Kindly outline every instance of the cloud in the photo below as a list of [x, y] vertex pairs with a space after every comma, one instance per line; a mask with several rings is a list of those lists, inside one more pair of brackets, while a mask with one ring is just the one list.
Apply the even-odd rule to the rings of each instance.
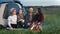
[[56, 5], [60, 5], [60, 0], [21, 0], [21, 2], [22, 2], [24, 6], [47, 6]]

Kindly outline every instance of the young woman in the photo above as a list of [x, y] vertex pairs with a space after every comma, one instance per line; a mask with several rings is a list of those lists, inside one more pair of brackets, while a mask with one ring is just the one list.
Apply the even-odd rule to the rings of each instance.
[[34, 27], [35, 28], [39, 31], [42, 31], [41, 23], [44, 21], [44, 17], [43, 13], [42, 13], [40, 8], [37, 8], [35, 17], [33, 19], [33, 23], [31, 29], [31, 31]]
[[17, 16], [18, 25], [20, 25], [17, 27], [27, 28], [27, 22], [26, 24], [25, 20], [22, 9], [19, 9], [19, 12]]
[[8, 18], [8, 25], [10, 28], [11, 29], [18, 27], [17, 26], [17, 20], [16, 9], [15, 8], [11, 8], [10, 16]]

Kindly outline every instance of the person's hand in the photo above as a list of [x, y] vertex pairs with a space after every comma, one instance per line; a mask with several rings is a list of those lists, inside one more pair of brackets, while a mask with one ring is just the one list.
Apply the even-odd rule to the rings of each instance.
[[13, 27], [10, 27], [10, 29], [13, 29]]
[[31, 23], [28, 23], [29, 26]]
[[40, 22], [37, 23], [40, 24]]
[[22, 21], [24, 19], [19, 19]]
[[35, 25], [35, 23], [34, 21], [32, 25]]
[[21, 19], [17, 21], [19, 22], [23, 20], [21, 20]]
[[22, 22], [26, 21], [24, 19], [21, 19], [17, 21], [20, 22], [21, 21]]
[[24, 22], [26, 20], [21, 20], [21, 22]]
[[22, 20], [23, 23], [25, 20]]

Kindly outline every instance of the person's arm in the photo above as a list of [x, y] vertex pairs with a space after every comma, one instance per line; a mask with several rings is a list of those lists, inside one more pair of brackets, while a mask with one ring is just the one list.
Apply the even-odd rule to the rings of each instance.
[[36, 22], [37, 18], [37, 16], [35, 14], [32, 20], [34, 22]]
[[12, 21], [10, 17], [8, 17], [8, 26], [11, 27], [11, 21]]
[[44, 20], [44, 14], [42, 14], [42, 23]]
[[24, 18], [27, 23], [28, 18], [27, 13], [24, 17]]
[[39, 16], [38, 20], [39, 18], [39, 22], [43, 22], [44, 20], [44, 15], [42, 13], [41, 18]]
[[17, 15], [17, 20], [18, 22], [21, 21], [19, 15]]
[[24, 22], [24, 19], [21, 19], [19, 15], [17, 17], [17, 21], [19, 22], [21, 22], [19, 21]]

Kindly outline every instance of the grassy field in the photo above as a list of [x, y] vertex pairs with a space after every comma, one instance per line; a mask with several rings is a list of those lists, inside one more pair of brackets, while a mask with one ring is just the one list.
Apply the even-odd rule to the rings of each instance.
[[60, 15], [58, 14], [45, 14], [44, 17], [45, 15], [45, 19], [44, 23], [46, 23], [42, 26], [43, 30], [41, 33], [35, 30], [32, 31], [28, 29], [16, 30], [5, 30], [7, 29], [0, 30], [0, 34], [60, 34]]

